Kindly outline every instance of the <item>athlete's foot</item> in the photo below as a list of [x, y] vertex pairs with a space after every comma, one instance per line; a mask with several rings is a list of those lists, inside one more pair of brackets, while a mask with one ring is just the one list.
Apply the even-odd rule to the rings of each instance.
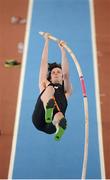
[[58, 130], [55, 135], [55, 140], [58, 141], [60, 140], [63, 135], [65, 130], [67, 126], [67, 123], [65, 118], [61, 119], [60, 121]]
[[51, 123], [52, 122], [53, 114], [54, 106], [55, 102], [54, 104], [54, 99], [50, 99], [47, 104], [46, 106], [45, 115], [45, 122], [47, 123]]

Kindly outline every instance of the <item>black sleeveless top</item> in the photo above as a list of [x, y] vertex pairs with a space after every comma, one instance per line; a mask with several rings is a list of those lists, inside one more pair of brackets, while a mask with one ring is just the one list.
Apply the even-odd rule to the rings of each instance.
[[[67, 108], [67, 101], [64, 90], [64, 85], [57, 84], [53, 84], [51, 83], [47, 86], [53, 86], [53, 87], [55, 90], [54, 96], [60, 110], [63, 114], [65, 117], [65, 113]], [[45, 88], [40, 94], [38, 98], [34, 109], [33, 116], [32, 115], [34, 124], [37, 124], [37, 126], [39, 122], [40, 124], [40, 126], [44, 126], [45, 124], [45, 111], [42, 100], [41, 101], [41, 96], [45, 90]], [[55, 107], [53, 113], [53, 117], [58, 111], [58, 110], [56, 106]], [[55, 131], [55, 128], [54, 129]]]
[[[60, 85], [62, 84], [56, 84], [50, 83], [49, 86], [53, 86], [55, 91], [54, 96], [57, 103], [59, 107], [61, 112], [65, 115], [65, 114], [67, 107], [67, 100], [65, 94], [64, 88], [64, 84]], [[57, 108], [55, 108], [54, 110], [54, 114], [56, 112], [58, 112]]]

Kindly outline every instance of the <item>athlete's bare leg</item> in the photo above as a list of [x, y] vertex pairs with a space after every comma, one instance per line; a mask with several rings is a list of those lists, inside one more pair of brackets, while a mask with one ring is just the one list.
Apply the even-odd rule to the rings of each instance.
[[53, 87], [52, 86], [48, 86], [42, 95], [41, 98], [42, 101], [45, 109], [46, 109], [46, 106], [48, 102], [54, 95], [55, 91]]

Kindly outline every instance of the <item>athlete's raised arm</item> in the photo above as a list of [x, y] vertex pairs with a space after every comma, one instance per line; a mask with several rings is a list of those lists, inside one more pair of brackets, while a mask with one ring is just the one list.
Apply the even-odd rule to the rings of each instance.
[[48, 43], [49, 45], [48, 33], [45, 33], [44, 37], [45, 41], [45, 42], [42, 54], [41, 61], [40, 69], [39, 76], [39, 85], [40, 91], [43, 91], [45, 89], [47, 81], [48, 66]]
[[66, 54], [65, 50], [63, 46], [63, 43], [66, 43], [64, 41], [60, 41], [59, 46], [61, 50], [62, 62], [61, 61], [62, 66], [62, 70], [64, 83], [64, 87], [66, 96], [69, 97], [71, 95], [72, 91], [72, 85], [70, 81], [69, 74], [69, 64]]

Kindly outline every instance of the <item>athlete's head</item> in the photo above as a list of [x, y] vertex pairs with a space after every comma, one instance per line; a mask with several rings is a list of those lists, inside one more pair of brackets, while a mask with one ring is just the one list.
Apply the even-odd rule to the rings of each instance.
[[53, 84], [58, 83], [62, 84], [63, 80], [63, 76], [62, 71], [61, 64], [58, 64], [55, 62], [56, 63], [48, 64], [48, 75], [47, 79], [53, 83]]

